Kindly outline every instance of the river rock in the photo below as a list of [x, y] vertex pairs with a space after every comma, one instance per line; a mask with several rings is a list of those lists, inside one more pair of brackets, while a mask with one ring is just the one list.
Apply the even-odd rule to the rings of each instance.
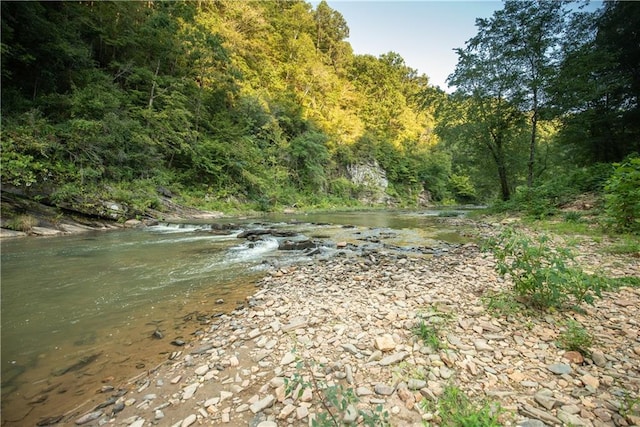
[[197, 417], [195, 414], [191, 414], [188, 416], [181, 422], [180, 427], [188, 427], [195, 423], [197, 419]]
[[210, 369], [208, 365], [203, 365], [195, 369], [194, 373], [199, 376], [202, 376], [206, 374], [209, 370]]
[[394, 387], [389, 386], [385, 384], [379, 383], [374, 387], [375, 393], [379, 394], [380, 395], [392, 395], [395, 391]]
[[562, 363], [557, 363], [555, 364], [549, 365], [548, 364], [547, 369], [557, 375], [568, 374], [572, 373], [572, 369], [570, 365]]
[[319, 245], [319, 243], [314, 241], [308, 240], [296, 241], [286, 240], [279, 243], [278, 249], [283, 251], [302, 250], [317, 248]]
[[418, 390], [423, 388], [426, 387], [427, 383], [425, 380], [417, 379], [410, 379], [407, 383], [408, 388], [412, 390]]
[[197, 390], [199, 386], [199, 383], [194, 383], [184, 388], [183, 392], [182, 399], [185, 400], [191, 399]]
[[350, 404], [346, 407], [343, 418], [342, 420], [344, 424], [349, 425], [354, 424], [356, 421], [358, 417], [359, 413], [357, 409], [353, 404]]
[[381, 351], [385, 352], [390, 351], [395, 349], [396, 345], [393, 338], [390, 334], [383, 334], [385, 335], [378, 336], [374, 338], [375, 348]]
[[579, 426], [590, 426], [591, 424], [577, 415], [571, 414], [567, 412], [562, 410], [558, 410], [557, 417], [560, 420], [566, 424], [564, 425]]
[[585, 385], [590, 386], [596, 389], [599, 387], [600, 383], [598, 379], [593, 376], [589, 374], [586, 374], [582, 376], [581, 375], [580, 379]]
[[75, 424], [78, 425], [82, 425], [95, 420], [99, 418], [99, 417], [103, 415], [103, 411], [100, 410], [96, 411], [90, 412], [82, 416], [75, 420]]
[[591, 354], [591, 358], [596, 366], [601, 367], [605, 367], [607, 362], [607, 360], [603, 352], [599, 350], [593, 350]]
[[390, 365], [401, 362], [403, 360], [408, 356], [408, 353], [404, 352], [400, 352], [393, 354], [382, 359], [378, 362], [380, 366], [385, 366]]
[[567, 351], [564, 355], [563, 353], [563, 358], [568, 360], [570, 363], [581, 364], [584, 362], [584, 358], [580, 352], [576, 351]]
[[283, 366], [288, 365], [295, 361], [296, 360], [296, 356], [292, 353], [288, 352], [290, 353], [286, 353], [280, 361], [280, 365]]
[[272, 406], [276, 398], [272, 395], [267, 395], [266, 397], [250, 405], [249, 409], [255, 414], [267, 408]]

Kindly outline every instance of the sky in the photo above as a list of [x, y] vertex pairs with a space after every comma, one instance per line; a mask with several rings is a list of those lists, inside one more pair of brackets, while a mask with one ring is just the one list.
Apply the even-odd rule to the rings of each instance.
[[[447, 77], [454, 72], [458, 57], [454, 49], [464, 47], [466, 41], [476, 35], [475, 18], [488, 18], [497, 10], [502, 9], [503, 5], [501, 1], [478, 0], [418, 0], [408, 1], [376, 0], [327, 0], [329, 6], [343, 15], [350, 30], [348, 41], [356, 54], [371, 54], [375, 56], [392, 51], [401, 55], [408, 66], [429, 77], [430, 83], [448, 92], [452, 90], [445, 81]], [[601, 5], [601, 1], [593, 1], [589, 9], [594, 9]], [[315, 8], [320, 0], [310, 2]]]
[[375, 56], [392, 51], [400, 54], [408, 66], [417, 70], [419, 74], [426, 74], [431, 84], [449, 92], [445, 79], [455, 70], [457, 56], [453, 49], [465, 47], [465, 41], [476, 35], [475, 18], [488, 18], [497, 10], [502, 8], [501, 1], [466, 0], [450, 1], [381, 1], [327, 0], [329, 6], [343, 15], [350, 30], [348, 41], [356, 54], [371, 54]]

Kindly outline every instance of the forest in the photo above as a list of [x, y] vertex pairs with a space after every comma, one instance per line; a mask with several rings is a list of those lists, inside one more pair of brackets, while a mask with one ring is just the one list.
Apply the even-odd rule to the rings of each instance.
[[[355, 55], [348, 41], [349, 27], [343, 16], [323, 1], [315, 6], [301, 0], [240, 1], [226, 0], [182, 2], [143, 1], [2, 2], [2, 93], [1, 178], [3, 188], [47, 204], [90, 212], [104, 199], [127, 205], [128, 217], [143, 216], [148, 208], [161, 209], [161, 197], [169, 197], [181, 204], [207, 209], [275, 211], [287, 208], [337, 208], [382, 203], [387, 206], [414, 207], [420, 204], [491, 204], [543, 216], [582, 193], [601, 194], [620, 229], [640, 230], [640, 47], [640, 4], [611, 0], [594, 12], [587, 12], [581, 2], [508, 1], [489, 18], [476, 20], [477, 34], [457, 50], [458, 63], [448, 82], [456, 90], [449, 95], [406, 64], [397, 52], [380, 55]], [[384, 170], [388, 183], [383, 200], [372, 200], [372, 189], [349, 178], [351, 166], [372, 164]]]

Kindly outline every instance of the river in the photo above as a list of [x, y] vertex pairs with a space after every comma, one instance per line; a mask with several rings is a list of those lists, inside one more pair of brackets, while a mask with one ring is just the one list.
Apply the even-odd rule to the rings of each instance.
[[[211, 223], [166, 224], [139, 229], [89, 233], [64, 237], [8, 239], [1, 242], [2, 425], [32, 425], [42, 418], [70, 411], [91, 397], [105, 384], [123, 385], [130, 378], [163, 362], [176, 347], [169, 344], [173, 340], [189, 341], [214, 316], [231, 311], [253, 293], [256, 281], [269, 269], [331, 256], [337, 254], [336, 242], [348, 242], [350, 247], [401, 251], [419, 256], [440, 250], [443, 241], [456, 244], [466, 241], [455, 228], [443, 227], [436, 211], [408, 212], [376, 211], [301, 215], [274, 215], [249, 219], [226, 219]], [[287, 238], [265, 235], [253, 242], [236, 237], [242, 230], [271, 228], [298, 234], [293, 240], [314, 239], [323, 243], [314, 257], [300, 251], [278, 251], [279, 242]]]

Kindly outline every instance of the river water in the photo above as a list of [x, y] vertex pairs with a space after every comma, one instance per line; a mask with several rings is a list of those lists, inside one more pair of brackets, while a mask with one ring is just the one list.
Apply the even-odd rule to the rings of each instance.
[[[2, 425], [32, 425], [42, 418], [66, 413], [92, 397], [102, 384], [122, 385], [130, 378], [162, 362], [174, 348], [169, 344], [172, 339], [187, 341], [212, 317], [232, 310], [255, 290], [255, 282], [271, 267], [313, 261], [314, 257], [327, 257], [336, 254], [335, 242], [341, 242], [381, 250], [398, 250], [419, 256], [441, 246], [442, 242], [461, 243], [467, 240], [455, 229], [443, 227], [437, 212], [392, 212], [384, 211], [297, 215], [274, 215], [255, 219], [221, 220], [214, 224], [225, 224], [225, 230], [212, 230], [212, 223], [166, 224], [141, 229], [90, 233], [63, 237], [8, 239], [1, 243], [1, 301]], [[279, 241], [286, 239], [266, 235], [254, 242], [236, 237], [240, 231], [267, 227], [298, 233], [294, 240], [309, 238], [321, 241], [323, 246], [313, 258], [300, 251], [278, 251]], [[157, 330], [161, 338], [151, 337]]]

